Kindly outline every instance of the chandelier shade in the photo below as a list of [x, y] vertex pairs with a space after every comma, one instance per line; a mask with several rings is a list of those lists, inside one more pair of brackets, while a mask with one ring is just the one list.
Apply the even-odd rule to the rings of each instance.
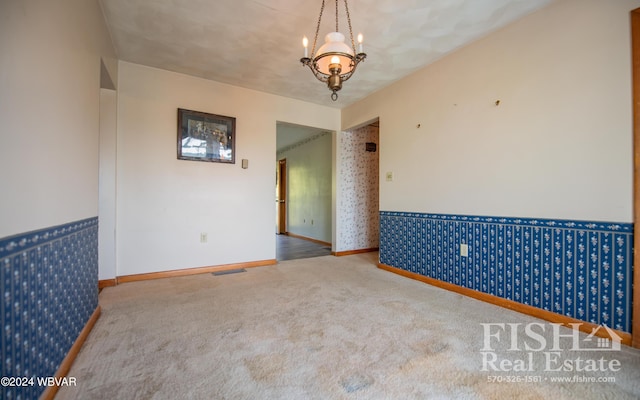
[[339, 32], [338, 11], [338, 6], [339, 0], [335, 0], [336, 16], [335, 24], [336, 28], [335, 32], [328, 33], [325, 37], [325, 43], [315, 52], [325, 1], [323, 0], [317, 26], [313, 45], [311, 53], [313, 58], [309, 58], [308, 45], [308, 40], [306, 36], [303, 39], [304, 57], [300, 59], [303, 66], [309, 67], [316, 78], [322, 82], [327, 83], [328, 88], [332, 91], [331, 99], [336, 101], [338, 97], [337, 93], [342, 87], [342, 83], [350, 78], [354, 73], [359, 62], [363, 61], [367, 55], [363, 52], [362, 39], [362, 34], [358, 35], [358, 49], [357, 53], [352, 29], [347, 0], [343, 0], [347, 17], [351, 46], [345, 42], [345, 35]]
[[[338, 57], [338, 62], [342, 67], [342, 73], [344, 74], [351, 71], [353, 67], [350, 65], [354, 55], [354, 51], [344, 42], [345, 38], [344, 35], [338, 32], [333, 32], [325, 35], [325, 42], [318, 50], [315, 56], [317, 60], [317, 67], [319, 72], [327, 75], [331, 75], [329, 68], [330, 64], [335, 63], [331, 59], [334, 57]], [[327, 56], [323, 57], [324, 54], [331, 54], [331, 57]]]

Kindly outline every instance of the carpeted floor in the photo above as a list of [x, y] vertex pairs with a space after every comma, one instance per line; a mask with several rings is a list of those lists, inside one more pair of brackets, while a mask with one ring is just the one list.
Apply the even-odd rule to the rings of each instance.
[[[621, 363], [617, 372], [545, 372], [540, 352], [533, 353], [533, 371], [508, 373], [482, 371], [485, 341], [482, 323], [523, 323], [543, 321], [404, 278], [376, 268], [377, 252], [343, 257], [328, 256], [282, 262], [274, 266], [247, 269], [244, 273], [215, 276], [211, 274], [129, 283], [104, 289], [100, 295], [102, 314], [68, 375], [77, 379], [77, 386], [62, 388], [55, 399], [435, 399], [640, 399], [640, 351], [623, 346], [621, 351], [596, 352], [563, 350], [559, 352], [561, 359], [616, 359]], [[615, 383], [553, 383], [550, 378], [575, 376], [614, 377]], [[512, 351], [507, 340], [494, 339], [491, 344], [500, 359], [513, 359], [527, 354]], [[520, 383], [504, 382], [513, 374], [542, 382]]]

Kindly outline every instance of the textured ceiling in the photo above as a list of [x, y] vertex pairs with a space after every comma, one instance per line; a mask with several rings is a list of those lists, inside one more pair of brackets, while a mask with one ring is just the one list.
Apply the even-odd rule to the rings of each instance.
[[[437, 60], [444, 55], [549, 3], [554, 0], [350, 0], [349, 7], [354, 35], [362, 31], [367, 58], [354, 75], [343, 87], [336, 102], [331, 101], [330, 92], [326, 85], [316, 80], [308, 69], [298, 62], [303, 55], [301, 40], [304, 35], [313, 39], [322, 0], [100, 0], [119, 58], [126, 61], [205, 78], [234, 85], [338, 108], [342, 108]], [[335, 28], [335, 1], [327, 0], [318, 41]], [[348, 35], [344, 7], [340, 5], [340, 31]]]

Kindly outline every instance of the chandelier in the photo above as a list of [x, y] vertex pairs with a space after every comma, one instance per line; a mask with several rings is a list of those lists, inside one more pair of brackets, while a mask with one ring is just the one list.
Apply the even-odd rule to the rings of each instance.
[[325, 37], [325, 43], [316, 50], [316, 46], [325, 4], [325, 0], [322, 0], [321, 8], [311, 52], [312, 58], [309, 57], [308, 46], [309, 42], [306, 36], [303, 39], [304, 53], [304, 57], [300, 59], [303, 66], [308, 66], [316, 78], [322, 82], [327, 83], [328, 88], [332, 91], [331, 98], [334, 102], [339, 97], [337, 93], [342, 87], [342, 83], [350, 78], [355, 71], [358, 64], [366, 58], [366, 54], [363, 51], [362, 38], [362, 34], [358, 34], [358, 49], [357, 53], [353, 34], [347, 0], [343, 0], [348, 24], [351, 46], [345, 43], [345, 36], [339, 32], [338, 17], [338, 6], [339, 0], [335, 0], [335, 32], [328, 33]]

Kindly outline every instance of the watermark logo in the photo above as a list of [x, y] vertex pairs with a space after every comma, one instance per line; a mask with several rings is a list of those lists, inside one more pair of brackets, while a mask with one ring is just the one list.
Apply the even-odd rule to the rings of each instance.
[[[614, 331], [608, 327], [604, 326], [599, 326], [592, 329], [591, 333], [581, 341], [585, 344], [595, 343], [595, 347], [583, 346], [582, 350], [595, 351], [620, 351], [622, 338]], [[608, 337], [600, 337], [595, 335], [601, 330], [605, 330]]]
[[579, 330], [581, 323], [573, 323], [569, 324], [573, 329], [565, 333], [562, 324], [552, 323], [482, 323], [483, 329], [483, 346], [480, 352], [482, 356], [482, 371], [513, 372], [533, 372], [536, 365], [542, 365], [544, 372], [614, 372], [620, 370], [620, 361], [614, 358], [608, 358], [601, 354], [592, 354], [586, 358], [583, 354], [576, 356], [570, 352], [608, 352], [607, 356], [616, 351], [620, 351], [622, 338], [613, 330], [605, 326], [594, 327], [588, 335], [581, 334]]

